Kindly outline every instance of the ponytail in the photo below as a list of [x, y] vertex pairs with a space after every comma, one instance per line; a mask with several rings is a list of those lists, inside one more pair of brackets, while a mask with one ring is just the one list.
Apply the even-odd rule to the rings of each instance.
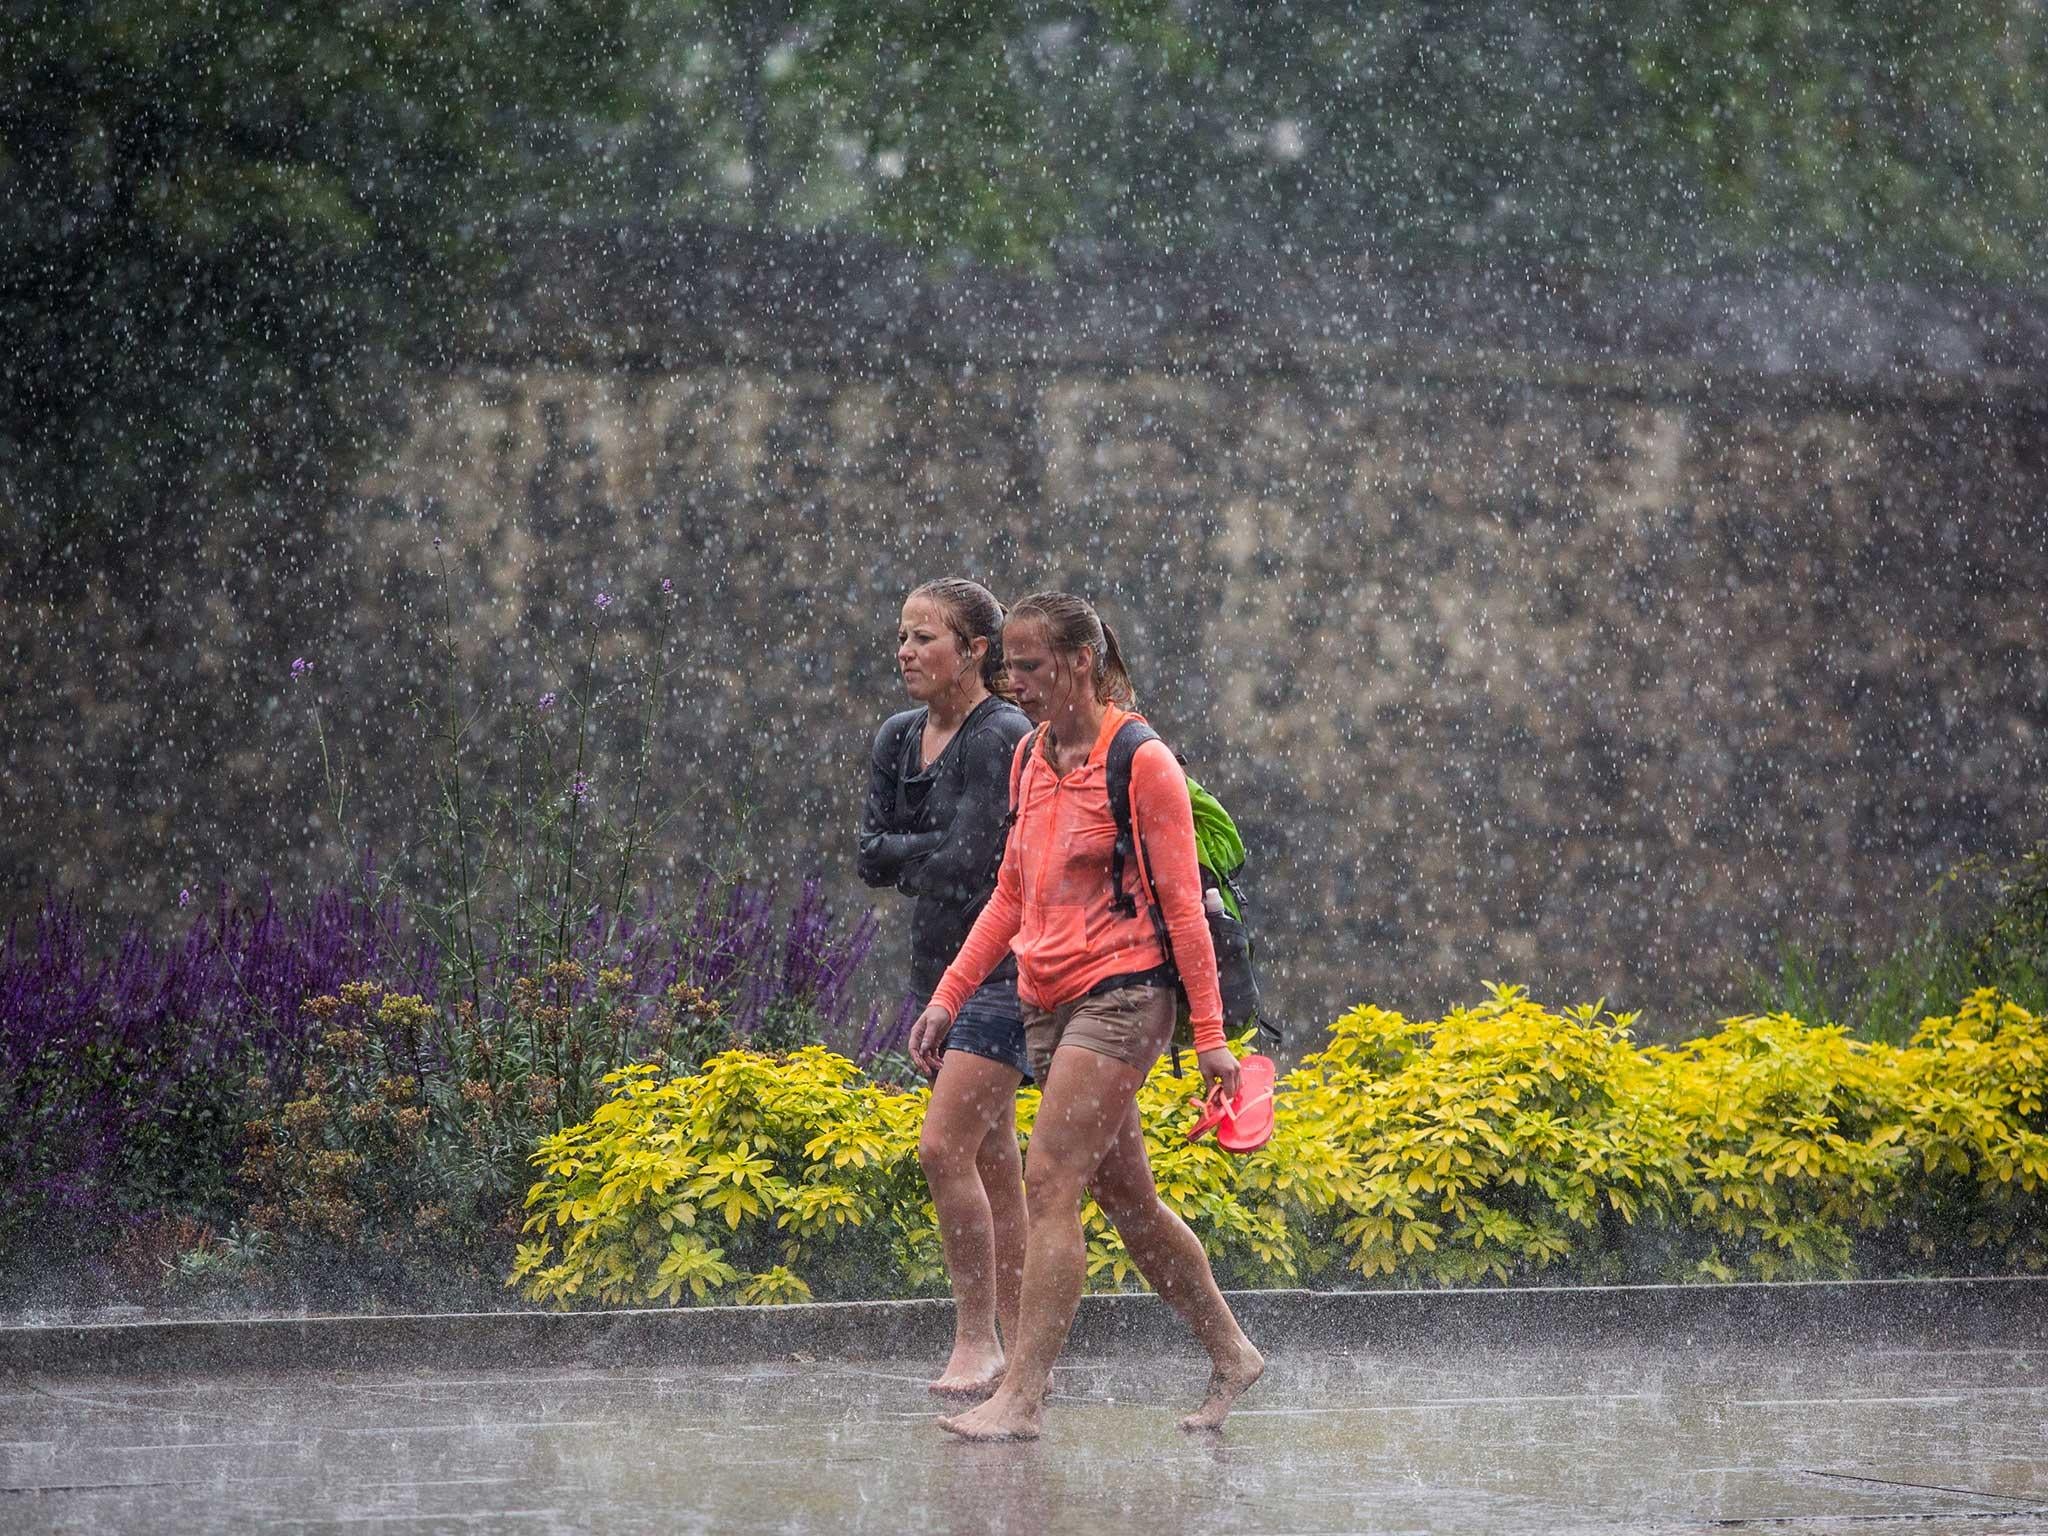
[[1086, 650], [1094, 657], [1094, 695], [1098, 703], [1113, 703], [1128, 710], [1136, 707], [1136, 691], [1114, 631], [1085, 600], [1065, 593], [1044, 591], [1021, 600], [1010, 611], [1011, 623], [1027, 619], [1043, 626], [1050, 649], [1071, 653]]
[[1098, 620], [1103, 637], [1103, 645], [1100, 653], [1096, 689], [1097, 698], [1103, 702], [1112, 702], [1127, 710], [1135, 709], [1136, 691], [1122, 656], [1116, 633], [1106, 620]]

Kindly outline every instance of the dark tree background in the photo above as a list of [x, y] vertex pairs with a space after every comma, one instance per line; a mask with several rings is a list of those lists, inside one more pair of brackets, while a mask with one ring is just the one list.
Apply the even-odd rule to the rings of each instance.
[[178, 529], [219, 501], [309, 509], [375, 411], [375, 381], [398, 353], [427, 357], [464, 323], [474, 282], [487, 265], [492, 217], [515, 198], [523, 170], [505, 143], [504, 123], [521, 115], [631, 110], [637, 32], [626, 0], [551, 6], [459, 0], [277, 4], [267, 0], [6, 0], [0, 47], [0, 330], [0, 503], [27, 568], [123, 564], [145, 577]]
[[58, 594], [79, 568], [151, 568], [210, 507], [268, 508], [288, 523], [317, 517], [378, 425], [380, 392], [400, 360], [427, 363], [475, 322], [477, 288], [536, 221], [664, 221], [876, 230], [929, 256], [1042, 265], [1105, 246], [1368, 255], [1392, 263], [1561, 264], [1658, 271], [1771, 265], [1854, 279], [2030, 281], [2048, 248], [2048, 13], [2032, 0], [1819, 0], [1796, 8], [1657, 0], [1348, 4], [1328, 0], [938, 0], [925, 4], [830, 0], [326, 0], [0, 0], [0, 526], [10, 534], [9, 591]]

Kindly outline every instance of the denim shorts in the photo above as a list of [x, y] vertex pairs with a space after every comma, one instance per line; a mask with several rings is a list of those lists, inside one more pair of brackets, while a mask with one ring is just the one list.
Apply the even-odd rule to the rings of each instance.
[[985, 983], [963, 1003], [944, 1042], [946, 1051], [960, 1051], [1007, 1065], [1030, 1080], [1031, 1068], [1027, 1053], [1015, 978]]

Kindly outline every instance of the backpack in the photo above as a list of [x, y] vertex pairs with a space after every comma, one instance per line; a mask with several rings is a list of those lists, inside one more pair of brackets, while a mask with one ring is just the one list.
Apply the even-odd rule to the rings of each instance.
[[[1187, 778], [1203, 892], [1217, 891], [1223, 911], [1204, 905], [1217, 965], [1226, 1031], [1253, 1022], [1269, 1047], [1277, 1049], [1285, 1042], [1281, 1026], [1261, 1012], [1251, 933], [1243, 918], [1244, 897], [1234, 878], [1246, 862], [1246, 849], [1236, 825], [1221, 803], [1195, 780]], [[1150, 916], [1164, 952], [1172, 964], [1171, 940], [1131, 808], [1131, 770], [1136, 751], [1146, 742], [1162, 739], [1143, 720], [1127, 720], [1112, 739], [1105, 759], [1106, 787], [1116, 832], [1111, 861], [1111, 911], [1123, 917], [1135, 916], [1137, 903], [1127, 886], [1126, 871], [1134, 859], [1146, 884]], [[1041, 725], [1024, 738], [1013, 761], [1007, 827], [1016, 820], [1023, 767], [1043, 734]], [[1186, 1033], [1186, 997], [1183, 989], [1181, 1033]], [[1178, 1048], [1182, 1041], [1176, 1038], [1175, 1068], [1178, 1072]]]
[[[1251, 931], [1243, 918], [1244, 897], [1234, 878], [1246, 861], [1245, 845], [1233, 820], [1215, 796], [1191, 777], [1187, 778], [1203, 892], [1217, 891], [1223, 911], [1204, 906], [1217, 966], [1226, 1031], [1254, 1023], [1269, 1048], [1278, 1049], [1284, 1042], [1281, 1027], [1261, 1011]], [[1142, 843], [1142, 832], [1134, 827], [1130, 788], [1132, 762], [1140, 745], [1161, 739], [1144, 720], [1129, 720], [1118, 729], [1105, 758], [1106, 786], [1117, 831], [1111, 859], [1112, 910], [1123, 916], [1135, 915], [1135, 901], [1125, 888], [1125, 869], [1134, 854], [1146, 884], [1149, 910], [1163, 949], [1171, 959], [1171, 941]]]

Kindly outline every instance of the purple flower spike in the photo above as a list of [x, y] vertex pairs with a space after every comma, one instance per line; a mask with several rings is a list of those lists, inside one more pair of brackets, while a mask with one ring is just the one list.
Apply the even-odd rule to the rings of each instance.
[[[307, 1004], [360, 981], [389, 994], [451, 999], [457, 979], [424, 928], [397, 900], [366, 900], [351, 883], [316, 892], [297, 912], [279, 907], [267, 885], [250, 900], [221, 888], [207, 907], [192, 888], [175, 888], [186, 932], [160, 940], [139, 927], [101, 951], [86, 915], [47, 896], [32, 923], [0, 923], [0, 1180], [8, 1213], [34, 1223], [45, 1211], [109, 1236], [129, 1226], [135, 1159], [158, 1144], [167, 1109], [255, 1069], [281, 1093], [294, 1092], [327, 1025]], [[771, 890], [704, 877], [695, 898], [670, 914], [651, 888], [637, 909], [593, 912], [573, 936], [573, 956], [592, 969], [609, 963], [629, 975], [616, 989], [622, 1042], [603, 1059], [607, 1068], [652, 1049], [669, 989], [684, 982], [721, 1004], [723, 1026], [735, 1040], [782, 1048], [788, 1034], [762, 1032], [798, 1014], [812, 1037], [865, 1060], [899, 1048], [922, 1002], [915, 996], [857, 1015], [868, 991], [855, 980], [877, 937], [873, 916], [841, 922], [826, 909], [821, 884], [808, 881], [783, 921]], [[486, 1006], [503, 1007], [504, 979], [531, 971], [526, 941], [505, 935], [483, 957]], [[427, 1084], [451, 1083], [459, 1069], [445, 1030], [409, 1044], [411, 1069]], [[374, 864], [365, 853], [360, 886], [377, 890]]]
[[312, 669], [312, 663], [304, 657], [298, 657], [292, 661], [290, 669], [292, 678], [296, 681], [301, 678]]
[[663, 578], [660, 585], [661, 592], [665, 595], [672, 595], [674, 591], [673, 581], [668, 578]]
[[541, 713], [546, 713], [552, 709], [556, 701], [556, 694], [552, 691], [548, 691], [541, 694], [537, 702], [537, 710]]
[[571, 798], [579, 803], [588, 797], [593, 787], [590, 781], [582, 776], [578, 776], [572, 782], [570, 789]]
[[614, 599], [606, 592], [600, 591], [596, 594], [595, 602], [600, 611], [608, 609]]

